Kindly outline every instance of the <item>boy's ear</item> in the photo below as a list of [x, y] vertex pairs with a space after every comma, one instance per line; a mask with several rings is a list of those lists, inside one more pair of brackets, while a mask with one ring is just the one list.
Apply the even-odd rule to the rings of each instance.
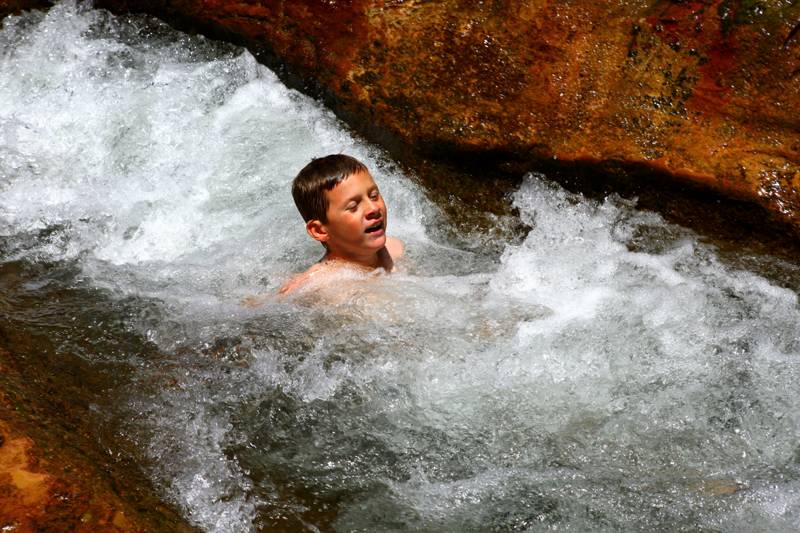
[[309, 235], [314, 239], [318, 241], [323, 243], [327, 241], [329, 237], [327, 230], [320, 220], [313, 219], [306, 222], [306, 228]]

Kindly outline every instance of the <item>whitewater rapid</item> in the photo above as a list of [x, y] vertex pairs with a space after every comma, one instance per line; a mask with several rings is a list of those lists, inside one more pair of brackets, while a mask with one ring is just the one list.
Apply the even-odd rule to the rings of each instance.
[[[142, 466], [162, 494], [204, 531], [240, 531], [292, 526], [346, 531], [639, 530], [791, 531], [800, 528], [800, 378], [800, 316], [797, 294], [753, 273], [726, 265], [697, 236], [618, 196], [596, 201], [565, 191], [537, 174], [528, 174], [511, 200], [530, 231], [521, 237], [503, 217], [488, 228], [459, 226], [379, 149], [356, 138], [318, 103], [283, 86], [275, 75], [239, 48], [177, 33], [156, 20], [115, 16], [67, 1], [46, 12], [5, 19], [0, 39], [0, 233], [6, 241], [1, 260], [76, 265], [76, 282], [87, 282], [110, 301], [133, 301], [143, 312], [118, 317], [125, 330], [159, 351], [158, 361], [131, 355], [126, 363], [136, 372], [133, 386], [113, 392], [116, 429], [140, 445], [148, 459]], [[322, 251], [306, 235], [288, 190], [294, 174], [313, 157], [339, 152], [355, 155], [369, 166], [389, 205], [389, 233], [405, 241], [408, 253], [396, 274], [340, 279], [337, 298], [270, 298], [258, 309], [241, 304], [248, 295], [273, 293], [288, 277], [316, 262]]]

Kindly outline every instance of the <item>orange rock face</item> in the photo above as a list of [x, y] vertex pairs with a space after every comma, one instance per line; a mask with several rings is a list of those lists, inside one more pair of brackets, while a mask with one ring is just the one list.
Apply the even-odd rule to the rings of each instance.
[[[116, 532], [172, 531], [181, 532], [194, 531], [177, 513], [159, 500], [137, 471], [130, 471], [127, 477], [117, 468], [109, 468], [109, 460], [88, 431], [73, 432], [74, 427], [69, 421], [71, 414], [80, 414], [81, 407], [56, 398], [54, 389], [44, 392], [36, 386], [35, 372], [20, 372], [15, 366], [20, 363], [17, 357], [0, 346], [0, 531], [29, 532], [42, 531]], [[52, 405], [59, 402], [62, 410]]]
[[410, 150], [430, 157], [484, 164], [517, 172], [561, 163], [650, 170], [763, 205], [781, 219], [800, 227], [800, 9], [798, 2], [739, 0], [618, 0], [611, 2], [576, 2], [572, 0], [292, 0], [99, 0], [96, 5], [118, 11], [143, 10], [186, 28], [191, 27], [247, 45], [292, 84], [322, 95], [337, 113], [365, 135], [398, 151]]
[[6, 423], [0, 420], [0, 502], [0, 527], [5, 531], [41, 531], [45, 530], [104, 531], [144, 531], [146, 526], [130, 521], [125, 513], [125, 505], [121, 503], [116, 495], [88, 490], [86, 486], [76, 483], [76, 476], [59, 476], [57, 472], [62, 465], [53, 464], [40, 458], [41, 452], [29, 437], [20, 433]]

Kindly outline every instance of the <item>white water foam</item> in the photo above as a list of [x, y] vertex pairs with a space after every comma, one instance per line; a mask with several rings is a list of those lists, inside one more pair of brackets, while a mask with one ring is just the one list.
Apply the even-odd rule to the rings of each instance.
[[[124, 21], [73, 3], [62, 3], [44, 14], [8, 19], [1, 34], [0, 106], [0, 232], [23, 239], [12, 259], [78, 262], [83, 276], [112, 295], [158, 302], [159, 316], [129, 326], [159, 347], [166, 360], [142, 366], [139, 389], [125, 392], [125, 431], [144, 442], [153, 463], [152, 478], [195, 524], [208, 532], [268, 528], [290, 519], [313, 529], [460, 531], [510, 530], [790, 530], [800, 527], [798, 499], [800, 316], [796, 294], [753, 274], [725, 266], [696, 237], [617, 197], [599, 203], [565, 192], [537, 175], [527, 175], [513, 201], [531, 230], [522, 243], [507, 245], [501, 257], [431, 236], [448, 223], [422, 192], [377, 150], [355, 139], [320, 105], [284, 87], [246, 52], [179, 34], [141, 18]], [[393, 276], [350, 277], [305, 299], [272, 300], [256, 311], [240, 305], [245, 295], [273, 292], [288, 275], [313, 263], [320, 251], [306, 237], [289, 195], [290, 178], [313, 156], [341, 151], [360, 157], [373, 170], [390, 206], [390, 231], [406, 241], [410, 258]]]

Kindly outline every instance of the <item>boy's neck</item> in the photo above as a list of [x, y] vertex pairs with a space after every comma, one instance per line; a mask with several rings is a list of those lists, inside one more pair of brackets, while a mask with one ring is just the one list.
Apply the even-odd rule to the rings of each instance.
[[350, 263], [367, 269], [375, 269], [381, 267], [385, 267], [385, 262], [382, 257], [382, 253], [386, 249], [384, 248], [376, 252], [361, 256], [348, 254], [344, 254], [340, 252], [328, 249], [323, 259], [325, 261], [338, 261]]

